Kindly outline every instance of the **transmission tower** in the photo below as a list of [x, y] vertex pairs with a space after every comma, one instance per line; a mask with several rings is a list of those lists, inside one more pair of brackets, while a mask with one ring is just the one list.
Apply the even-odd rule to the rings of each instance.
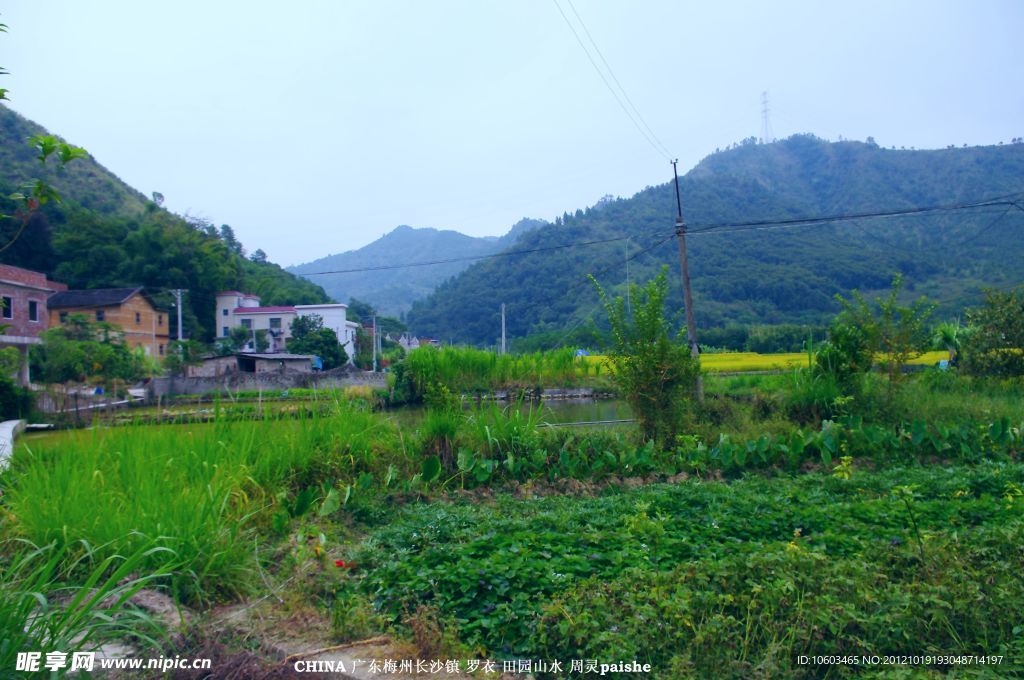
[[769, 100], [768, 91], [763, 91], [761, 95], [761, 106], [762, 126], [761, 143], [766, 144], [774, 142], [774, 136], [771, 125], [769, 115]]

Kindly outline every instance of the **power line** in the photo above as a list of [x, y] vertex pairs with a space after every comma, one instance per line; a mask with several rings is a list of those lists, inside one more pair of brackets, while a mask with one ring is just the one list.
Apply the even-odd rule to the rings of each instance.
[[581, 48], [607, 88], [629, 119], [644, 138], [656, 152], [664, 156], [667, 160], [671, 160], [672, 155], [666, 152], [653, 135], [648, 133], [631, 112], [617, 91], [612, 86], [607, 77], [595, 60], [573, 24], [560, 5], [557, 0], [552, 0], [561, 15], [569, 27]]
[[585, 23], [573, 4], [572, 0], [566, 0], [576, 18], [579, 22], [592, 46], [628, 105], [644, 128], [659, 148], [663, 155], [672, 156], [671, 152], [665, 146], [656, 135], [632, 101], [616, 76], [614, 72], [590, 33]]
[[427, 266], [477, 260], [501, 258], [533, 253], [602, 244], [627, 240], [628, 236], [619, 237], [582, 242], [571, 243], [552, 246], [501, 252], [487, 255], [469, 256], [439, 260], [407, 263], [402, 264], [386, 265], [317, 272], [296, 272], [297, 275], [305, 277], [319, 275], [353, 273], [399, 269], [412, 267]]
[[[889, 217], [973, 209], [983, 207], [1007, 206], [1010, 208], [1015, 207], [1024, 213], [1024, 207], [1016, 200], [1003, 200], [1009, 197], [999, 197], [985, 201], [884, 211], [840, 214], [835, 215], [786, 219], [782, 220], [766, 220], [736, 223], [715, 223], [703, 225], [688, 230], [689, 236], [714, 232], [725, 233], [765, 229], [802, 226], [870, 218]], [[1011, 193], [1010, 197], [1020, 195]]]

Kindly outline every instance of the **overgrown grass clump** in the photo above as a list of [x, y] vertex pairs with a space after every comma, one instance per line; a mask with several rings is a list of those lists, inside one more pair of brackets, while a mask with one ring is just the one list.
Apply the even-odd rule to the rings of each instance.
[[419, 348], [408, 353], [403, 363], [403, 374], [418, 395], [423, 395], [431, 385], [440, 384], [457, 393], [484, 392], [507, 388], [564, 387], [577, 385], [590, 374], [598, 375], [601, 369], [575, 357], [575, 350], [567, 348], [529, 354], [502, 354], [470, 348], [451, 347], [437, 348], [429, 346]]
[[70, 547], [82, 540], [107, 552], [130, 551], [150, 542], [173, 549], [181, 564], [174, 582], [184, 599], [209, 599], [246, 591], [255, 562], [251, 532], [292, 496], [302, 492], [315, 498], [326, 493], [326, 488], [384, 464], [406, 472], [412, 465], [404, 457], [393, 426], [361, 405], [339, 401], [334, 415], [244, 422], [219, 421], [206, 425], [134, 426], [95, 430], [76, 437], [19, 449], [6, 479], [5, 504], [14, 518], [9, 530], [38, 544]]

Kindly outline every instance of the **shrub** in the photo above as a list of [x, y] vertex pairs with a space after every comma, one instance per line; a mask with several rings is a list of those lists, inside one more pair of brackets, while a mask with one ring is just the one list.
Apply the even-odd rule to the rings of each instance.
[[965, 349], [964, 366], [967, 371], [980, 375], [991, 375], [1004, 377], [1024, 375], [1024, 287], [1011, 292], [987, 291], [984, 305], [967, 313], [968, 322], [974, 329], [967, 341]]
[[658, 276], [642, 288], [634, 284], [631, 288], [632, 314], [627, 313], [625, 302], [621, 296], [611, 301], [595, 281], [609, 317], [612, 342], [607, 354], [614, 381], [629, 404], [645, 438], [664, 446], [671, 445], [683, 422], [696, 388], [700, 372], [699, 359], [693, 358], [679, 334], [673, 333], [664, 311], [668, 290], [666, 267]]

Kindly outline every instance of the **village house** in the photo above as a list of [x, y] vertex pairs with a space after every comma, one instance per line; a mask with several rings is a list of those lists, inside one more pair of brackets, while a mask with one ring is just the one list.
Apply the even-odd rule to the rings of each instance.
[[217, 293], [216, 302], [217, 338], [228, 338], [233, 328], [241, 327], [248, 329], [254, 336], [246, 346], [247, 350], [255, 350], [255, 331], [266, 331], [269, 344], [267, 351], [272, 354], [286, 351], [292, 323], [298, 317], [316, 314], [322, 318], [323, 326], [335, 331], [351, 362], [354, 355], [357, 324], [347, 320], [345, 304], [330, 304], [283, 306], [260, 306], [260, 296], [234, 291]]
[[47, 301], [53, 294], [67, 289], [67, 285], [48, 280], [45, 274], [8, 265], [0, 265], [0, 295], [2, 299], [2, 309], [0, 323], [7, 328], [0, 336], [0, 347], [17, 347], [22, 355], [16, 380], [19, 385], [26, 386], [30, 382], [28, 351], [30, 346], [41, 343], [40, 334], [50, 326]]
[[141, 287], [79, 290], [66, 290], [52, 295], [47, 301], [51, 327], [64, 323], [73, 314], [85, 315], [90, 321], [110, 323], [123, 332], [125, 344], [131, 348], [142, 347], [147, 355], [155, 357], [165, 357], [170, 340], [166, 310], [157, 308], [153, 301]]

